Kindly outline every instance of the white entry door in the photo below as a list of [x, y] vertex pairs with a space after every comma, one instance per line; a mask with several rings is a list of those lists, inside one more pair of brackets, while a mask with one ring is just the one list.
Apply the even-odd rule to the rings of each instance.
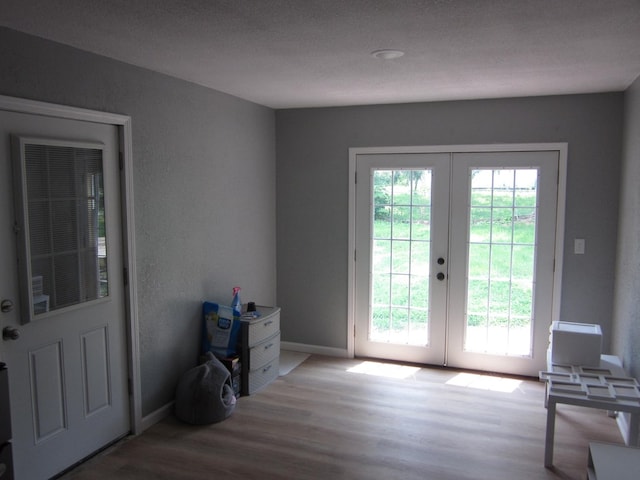
[[3, 340], [0, 344], [0, 359], [7, 364], [9, 373], [14, 465], [17, 480], [45, 479], [54, 475], [130, 431], [128, 395], [118, 150], [118, 134], [116, 126], [0, 111], [0, 221], [0, 257], [3, 268], [0, 274], [0, 297], [14, 306], [0, 314]]
[[522, 151], [356, 154], [356, 253], [354, 306], [355, 355], [535, 376], [545, 366], [549, 327], [553, 316], [558, 189], [559, 151]]

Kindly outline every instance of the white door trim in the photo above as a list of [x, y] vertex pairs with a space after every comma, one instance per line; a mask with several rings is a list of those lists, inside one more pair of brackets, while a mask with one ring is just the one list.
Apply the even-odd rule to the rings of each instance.
[[348, 224], [348, 290], [347, 335], [347, 356], [352, 359], [355, 355], [355, 288], [356, 222], [356, 163], [357, 155], [370, 154], [434, 153], [494, 152], [540, 151], [544, 150], [559, 151], [558, 189], [556, 227], [555, 258], [554, 284], [552, 304], [552, 321], [559, 320], [560, 316], [563, 261], [567, 171], [568, 144], [560, 142], [550, 143], [498, 144], [474, 145], [403, 146], [377, 147], [357, 147], [349, 149], [349, 195]]
[[122, 213], [123, 243], [123, 262], [128, 273], [128, 281], [125, 287], [125, 310], [126, 316], [128, 371], [130, 388], [129, 397], [129, 411], [131, 431], [135, 435], [142, 431], [142, 420], [139, 341], [138, 329], [137, 282], [135, 254], [135, 232], [133, 200], [133, 174], [131, 117], [123, 115], [97, 111], [0, 95], [0, 110], [37, 115], [56, 118], [77, 120], [112, 125], [118, 127], [119, 145], [123, 163], [120, 173]]

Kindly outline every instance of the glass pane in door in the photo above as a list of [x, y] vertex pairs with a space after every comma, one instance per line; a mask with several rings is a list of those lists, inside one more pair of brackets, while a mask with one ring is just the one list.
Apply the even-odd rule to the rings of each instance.
[[428, 169], [406, 169], [398, 170], [380, 169], [373, 171], [373, 216], [371, 266], [371, 295], [372, 303], [369, 333], [369, 341], [409, 345], [429, 345], [429, 263], [431, 243], [431, 190], [432, 172]]
[[23, 288], [31, 319], [48, 312], [106, 297], [109, 293], [106, 262], [107, 258], [103, 174], [102, 148], [62, 142], [30, 139], [21, 139], [21, 154], [16, 160], [21, 175], [17, 180], [19, 185], [24, 185], [20, 207], [25, 231], [23, 256], [30, 261], [22, 266], [27, 270], [22, 277], [26, 283]]
[[466, 293], [466, 318], [464, 347], [465, 351], [503, 355], [530, 356], [532, 352], [533, 294], [535, 284], [534, 257], [536, 246], [536, 224], [538, 205], [538, 168], [518, 168], [514, 169], [472, 169], [469, 219], [468, 262]]

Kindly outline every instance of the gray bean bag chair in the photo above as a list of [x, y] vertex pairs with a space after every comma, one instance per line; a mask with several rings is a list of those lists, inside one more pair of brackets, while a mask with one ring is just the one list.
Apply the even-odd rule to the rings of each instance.
[[186, 372], [180, 379], [176, 390], [175, 411], [176, 417], [187, 423], [201, 425], [219, 422], [230, 416], [236, 405], [236, 398], [234, 394], [229, 371], [212, 353], [208, 352], [206, 362]]

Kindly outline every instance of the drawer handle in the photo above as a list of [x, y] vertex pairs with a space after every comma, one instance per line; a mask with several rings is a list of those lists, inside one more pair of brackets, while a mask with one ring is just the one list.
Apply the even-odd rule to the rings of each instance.
[[269, 321], [265, 321], [263, 325], [265, 327], [266, 327], [272, 324], [273, 322], [273, 320], [267, 320]]
[[269, 371], [271, 369], [272, 365], [269, 365], [263, 369], [263, 373], [265, 373]]
[[265, 351], [271, 348], [271, 346], [272, 348], [274, 344], [272, 343], [270, 344], [265, 346], [264, 349]]

